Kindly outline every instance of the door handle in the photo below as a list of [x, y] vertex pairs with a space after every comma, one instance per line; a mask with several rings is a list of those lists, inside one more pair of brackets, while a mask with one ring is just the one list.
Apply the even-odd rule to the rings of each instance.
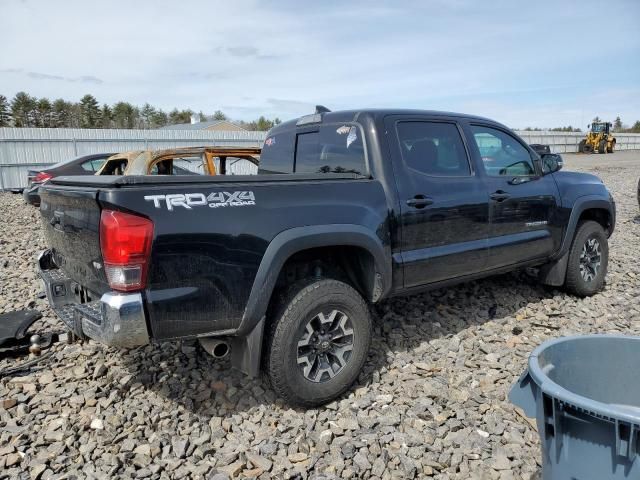
[[498, 190], [490, 195], [491, 199], [497, 202], [501, 202], [509, 198], [510, 198], [510, 194], [501, 190]]
[[406, 202], [408, 206], [420, 209], [432, 204], [433, 204], [434, 200], [423, 195], [417, 195], [412, 198], [407, 200]]

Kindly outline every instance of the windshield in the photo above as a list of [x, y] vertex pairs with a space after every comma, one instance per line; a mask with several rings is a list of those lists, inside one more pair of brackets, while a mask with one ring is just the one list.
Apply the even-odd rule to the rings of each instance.
[[605, 124], [593, 124], [592, 127], [592, 132], [599, 133], [605, 131]]

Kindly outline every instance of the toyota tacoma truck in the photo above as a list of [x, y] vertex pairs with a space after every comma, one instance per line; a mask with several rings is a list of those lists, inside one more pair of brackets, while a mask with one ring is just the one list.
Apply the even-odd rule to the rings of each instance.
[[372, 337], [372, 319], [369, 306], [391, 296], [404, 295], [523, 268], [536, 271], [540, 281], [580, 296], [593, 295], [603, 287], [608, 263], [608, 239], [615, 226], [615, 203], [602, 181], [593, 175], [561, 171], [555, 156], [543, 159], [509, 128], [482, 117], [417, 110], [365, 110], [332, 112], [320, 107], [315, 113], [273, 127], [264, 142], [258, 176], [135, 176], [56, 177], [41, 187], [41, 215], [49, 248], [38, 258], [49, 301], [59, 316], [77, 334], [114, 346], [134, 347], [154, 342], [198, 338], [208, 352], [219, 358], [229, 352], [231, 365], [253, 376], [265, 371], [275, 391], [291, 404], [309, 407], [328, 402], [345, 392], [357, 378], [366, 359]]

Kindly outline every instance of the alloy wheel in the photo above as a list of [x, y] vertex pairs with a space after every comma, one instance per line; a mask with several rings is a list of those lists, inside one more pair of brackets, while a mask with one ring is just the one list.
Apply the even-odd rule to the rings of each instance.
[[320, 312], [309, 320], [297, 344], [297, 363], [304, 377], [311, 382], [318, 383], [325, 382], [335, 377], [347, 364], [353, 350], [354, 335], [351, 320], [344, 312], [334, 309], [328, 313]]
[[588, 238], [584, 244], [580, 256], [580, 273], [584, 282], [591, 282], [598, 274], [601, 264], [601, 249], [599, 241], [595, 238]]

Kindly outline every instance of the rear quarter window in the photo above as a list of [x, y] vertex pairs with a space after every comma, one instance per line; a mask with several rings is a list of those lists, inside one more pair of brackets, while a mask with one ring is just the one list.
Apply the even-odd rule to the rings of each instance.
[[334, 124], [321, 126], [317, 131], [298, 133], [296, 141], [295, 166], [295, 173], [343, 173], [366, 174], [366, 165], [363, 140], [361, 130], [355, 125], [338, 125]]
[[259, 174], [282, 174], [293, 173], [294, 146], [295, 142], [295, 130], [289, 130], [273, 135], [269, 135], [265, 140], [260, 157]]

